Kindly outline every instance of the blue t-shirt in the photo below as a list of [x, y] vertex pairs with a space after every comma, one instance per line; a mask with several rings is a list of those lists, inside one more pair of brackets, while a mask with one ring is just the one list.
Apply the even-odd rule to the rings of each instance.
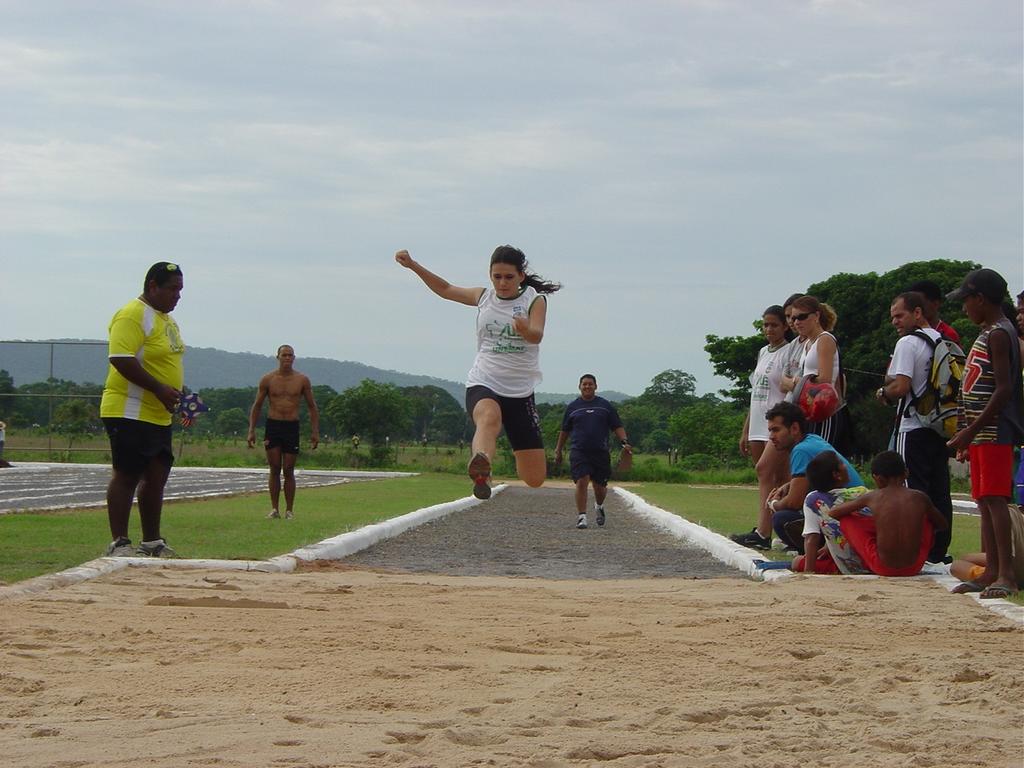
[[567, 406], [562, 423], [561, 430], [571, 434], [571, 450], [593, 451], [608, 450], [608, 432], [622, 427], [622, 423], [614, 407], [610, 402], [599, 396], [587, 400], [579, 397]]
[[854, 467], [826, 441], [816, 434], [808, 434], [790, 450], [790, 469], [792, 477], [805, 476], [807, 467], [811, 460], [824, 451], [832, 451], [837, 455], [847, 468], [849, 481], [845, 487], [863, 486], [864, 484]]

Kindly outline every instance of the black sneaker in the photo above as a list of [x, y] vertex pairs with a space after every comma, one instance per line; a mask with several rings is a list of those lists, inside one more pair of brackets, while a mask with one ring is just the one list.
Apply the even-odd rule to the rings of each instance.
[[771, 541], [770, 537], [764, 537], [760, 535], [755, 527], [751, 532], [731, 535], [729, 538], [733, 541], [743, 546], [760, 550], [771, 550]]
[[597, 507], [595, 511], [596, 515], [596, 524], [600, 527], [604, 526], [606, 518], [605, 517], [605, 512], [603, 507]]

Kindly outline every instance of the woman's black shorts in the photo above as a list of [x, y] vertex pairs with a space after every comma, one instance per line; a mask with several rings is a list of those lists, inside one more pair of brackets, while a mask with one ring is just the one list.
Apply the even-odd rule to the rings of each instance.
[[543, 449], [543, 440], [540, 425], [540, 421], [533, 394], [523, 398], [515, 398], [498, 395], [488, 388], [481, 385], [467, 387], [466, 396], [466, 412], [472, 416], [475, 405], [483, 399], [495, 400], [499, 405], [505, 431], [513, 450]]

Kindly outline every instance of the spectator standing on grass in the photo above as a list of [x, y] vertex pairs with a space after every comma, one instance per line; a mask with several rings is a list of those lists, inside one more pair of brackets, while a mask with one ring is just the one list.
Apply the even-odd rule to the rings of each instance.
[[934, 329], [943, 337], [959, 345], [960, 337], [957, 331], [950, 325], [941, 319], [939, 312], [944, 297], [938, 284], [930, 280], [920, 280], [913, 283], [908, 287], [906, 291], [920, 293], [924, 298], [924, 314], [930, 327]]
[[929, 385], [934, 344], [942, 338], [938, 330], [931, 327], [925, 313], [926, 298], [921, 294], [911, 291], [899, 295], [893, 301], [890, 310], [891, 322], [899, 335], [887, 371], [884, 385], [877, 390], [876, 396], [879, 401], [888, 405], [896, 404], [895, 449], [904, 461], [908, 474], [908, 487], [924, 492], [948, 523], [943, 529], [937, 529], [928, 560], [935, 563], [945, 562], [951, 538], [953, 519], [946, 439], [922, 419], [915, 408], [915, 403], [926, 391]]
[[[172, 415], [178, 406], [184, 381], [183, 358], [185, 347], [177, 324], [170, 314], [178, 304], [183, 286], [182, 270], [177, 264], [163, 261], [151, 265], [144, 279], [143, 293], [116, 312], [109, 326], [108, 356], [110, 365], [101, 400], [100, 414], [110, 441], [113, 471], [107, 492], [108, 518], [112, 540], [105, 551], [108, 556], [174, 557], [175, 553], [162, 537], [160, 527], [164, 490], [173, 461], [172, 440]], [[130, 511], [137, 490], [142, 539], [138, 548], [134, 549], [128, 534]]]
[[[814, 296], [805, 295], [792, 302], [791, 316], [798, 334], [805, 339], [802, 348], [799, 372], [783, 381], [783, 389], [788, 392], [794, 391], [803, 377], [810, 376], [815, 382], [833, 384], [842, 403], [845, 391], [845, 382], [842, 374], [838, 342], [832, 333], [837, 321], [836, 313], [828, 304], [821, 302]], [[842, 452], [849, 441], [849, 415], [846, 407], [843, 403], [838, 410], [826, 419], [809, 424], [810, 431], [819, 435], [838, 451]]]
[[1024, 386], [1021, 368], [1021, 351], [1015, 326], [1005, 314], [1002, 307], [1008, 285], [998, 272], [983, 268], [968, 273], [960, 287], [946, 298], [963, 301], [963, 310], [969, 319], [980, 327], [980, 332], [967, 355], [960, 399], [959, 430], [947, 444], [957, 452], [957, 460], [970, 460], [971, 495], [976, 501], [981, 517], [982, 542], [986, 555], [985, 570], [976, 580], [963, 582], [953, 589], [958, 593], [979, 591], [982, 598], [1003, 598], [1016, 593], [1017, 586], [1012, 567], [1012, 539], [1008, 503], [1013, 495], [1013, 448], [1024, 440]]
[[762, 316], [762, 328], [767, 344], [759, 350], [755, 368], [750, 377], [751, 391], [750, 402], [739, 441], [739, 448], [742, 455], [751, 457], [757, 473], [759, 490], [758, 522], [750, 532], [731, 536], [732, 540], [749, 547], [765, 550], [771, 547], [771, 515], [767, 508], [767, 498], [771, 490], [783, 484], [788, 478], [785, 468], [785, 456], [776, 451], [769, 440], [765, 415], [768, 409], [786, 398], [781, 386], [784, 377], [789, 372], [787, 364], [791, 353], [789, 328], [784, 307], [773, 305], [765, 310]]
[[292, 519], [296, 485], [294, 470], [299, 452], [299, 414], [301, 401], [305, 400], [310, 416], [311, 430], [310, 447], [315, 450], [319, 442], [319, 414], [309, 377], [294, 369], [295, 352], [291, 345], [281, 345], [277, 351], [278, 368], [264, 375], [259, 382], [256, 399], [250, 410], [247, 443], [249, 448], [254, 448], [256, 423], [261, 414], [264, 400], [269, 400], [263, 443], [269, 468], [268, 488], [272, 507], [267, 517], [273, 519], [280, 518], [279, 503], [283, 471], [286, 508], [285, 519]]
[[818, 435], [808, 433], [806, 417], [800, 407], [792, 403], [784, 402], [776, 405], [767, 412], [769, 438], [776, 449], [788, 454], [791, 480], [769, 493], [768, 507], [772, 512], [772, 524], [776, 533], [787, 547], [803, 554], [803, 527], [805, 498], [810, 491], [809, 482], [806, 475], [807, 467], [811, 460], [824, 451], [835, 451], [846, 467], [848, 480], [847, 487], [863, 486], [863, 482], [849, 461]]
[[406, 249], [395, 253], [395, 262], [415, 273], [431, 291], [444, 299], [476, 308], [477, 352], [467, 378], [466, 409], [473, 422], [472, 455], [467, 470], [474, 484], [473, 493], [479, 499], [489, 498], [492, 463], [496, 453], [497, 438], [503, 427], [512, 447], [519, 478], [532, 487], [541, 487], [546, 477], [546, 459], [534, 391], [542, 379], [539, 363], [539, 346], [543, 338], [546, 323], [547, 295], [561, 289], [561, 284], [546, 281], [530, 271], [525, 253], [505, 244], [495, 249], [490, 258], [488, 287], [459, 287], [431, 272], [414, 260]]
[[599, 527], [605, 524], [606, 516], [603, 504], [607, 494], [607, 487], [611, 474], [611, 459], [608, 444], [608, 432], [613, 432], [619, 440], [623, 451], [632, 453], [622, 422], [614, 406], [604, 398], [597, 396], [597, 382], [594, 374], [584, 374], [579, 381], [580, 396], [568, 405], [565, 411], [555, 450], [555, 465], [562, 463], [564, 445], [571, 433], [572, 439], [570, 454], [570, 473], [575, 486], [575, 501], [577, 513], [577, 528], [584, 529], [588, 528], [587, 511], [588, 484], [593, 486], [595, 502], [595, 521]]
[[6, 423], [0, 420], [0, 460], [4, 459], [3, 458], [3, 454], [5, 445]]

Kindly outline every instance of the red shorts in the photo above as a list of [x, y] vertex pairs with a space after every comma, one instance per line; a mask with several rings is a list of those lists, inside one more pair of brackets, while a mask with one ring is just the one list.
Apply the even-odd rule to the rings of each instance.
[[[839, 569], [830, 554], [826, 551], [825, 553], [818, 556], [815, 562], [815, 567], [814, 574], [835, 575], [840, 573]], [[791, 566], [792, 570], [798, 572], [804, 572], [805, 555], [798, 555], [794, 560]]]
[[1013, 447], [1008, 444], [984, 443], [969, 445], [969, 458], [971, 489], [971, 495], [975, 500], [986, 497], [999, 497], [1012, 498], [1013, 484]]
[[919, 573], [932, 546], [934, 534], [931, 522], [927, 520], [922, 521], [922, 539], [916, 561], [909, 566], [898, 569], [890, 568], [881, 561], [877, 548], [877, 533], [874, 516], [851, 514], [841, 518], [840, 527], [850, 546], [860, 557], [865, 566], [879, 576], [912, 576]]

